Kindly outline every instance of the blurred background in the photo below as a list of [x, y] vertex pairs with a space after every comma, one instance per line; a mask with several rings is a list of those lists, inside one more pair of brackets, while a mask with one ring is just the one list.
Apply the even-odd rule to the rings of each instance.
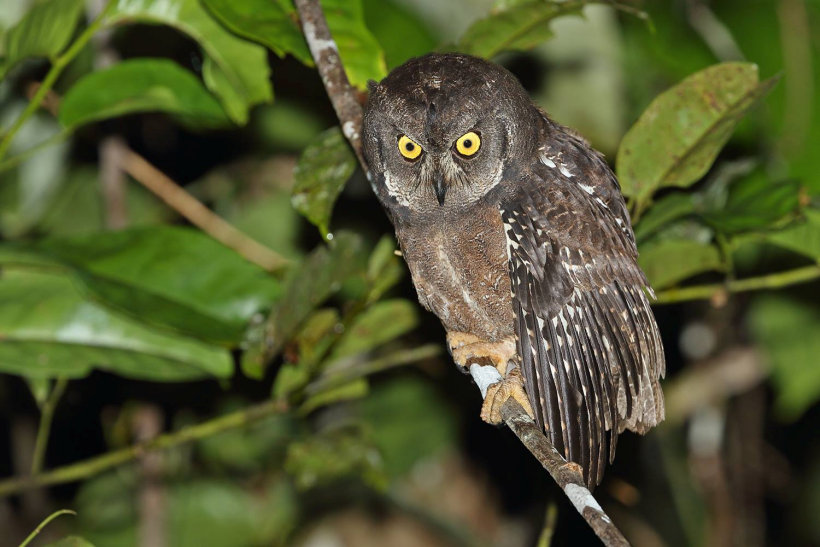
[[[12, 0], [0, 3], [0, 128], [13, 136], [0, 158], [0, 545], [18, 545], [46, 516], [63, 507], [77, 512], [52, 521], [32, 543], [105, 546], [584, 545], [597, 541], [554, 483], [513, 435], [479, 420], [480, 392], [448, 359], [439, 320], [419, 307], [403, 262], [393, 255], [392, 228], [342, 139], [320, 79], [308, 59], [287, 1], [122, 0], [103, 13], [105, 2]], [[820, 255], [820, 4], [812, 0], [685, 0], [566, 5], [539, 20], [517, 11], [542, 2], [458, 0], [365, 0], [323, 3], [354, 84], [359, 87], [413, 56], [443, 48], [483, 53], [508, 67], [552, 118], [577, 130], [614, 165], [621, 140], [656, 95], [716, 62], [743, 61], [758, 65], [760, 80], [780, 78], [742, 120], [707, 172], [682, 188], [662, 187], [642, 206], [630, 198], [643, 264], [662, 301], [654, 307], [667, 353], [667, 421], [644, 437], [625, 433], [596, 497], [634, 545], [820, 545], [820, 284], [817, 280]], [[199, 201], [242, 233], [227, 236], [250, 262], [205, 234], [227, 230], [195, 207]], [[6, 481], [80, 462], [36, 489]], [[171, 432], [162, 451], [127, 453], [129, 445]], [[519, 37], [494, 46], [506, 27]], [[32, 97], [43, 107], [24, 112]], [[175, 199], [176, 184], [190, 197]]]

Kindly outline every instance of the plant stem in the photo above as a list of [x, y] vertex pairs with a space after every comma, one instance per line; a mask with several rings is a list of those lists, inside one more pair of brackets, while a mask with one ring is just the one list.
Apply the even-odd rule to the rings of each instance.
[[42, 469], [55, 409], [66, 388], [68, 380], [62, 377], [57, 379], [51, 392], [43, 405], [41, 412], [41, 417], [35, 444], [31, 467], [31, 475], [37, 475]]
[[0, 141], [0, 161], [4, 157], [15, 135], [32, 114], [37, 110], [63, 70], [80, 52], [94, 34], [103, 25], [103, 19], [114, 3], [110, 1], [101, 12], [77, 38], [67, 50], [53, 61], [50, 69], [42, 83], [22, 113], [18, 117]]
[[73, 130], [69, 129], [64, 129], [59, 132], [46, 139], [42, 142], [14, 156], [8, 158], [0, 162], [0, 174], [15, 167], [43, 149], [61, 142], [67, 139], [73, 134]]
[[62, 509], [55, 512], [50, 515], [39, 524], [31, 534], [21, 543], [19, 547], [26, 547], [50, 522], [60, 516], [65, 514], [76, 515], [76, 512], [71, 510], [66, 509]]
[[37, 487], [71, 482], [87, 478], [119, 465], [133, 460], [149, 452], [169, 448], [215, 435], [222, 432], [243, 427], [270, 416], [286, 412], [289, 408], [281, 401], [266, 401], [266, 402], [195, 425], [187, 427], [173, 433], [161, 435], [153, 439], [49, 471], [30, 476], [10, 478], [0, 482], [0, 497], [6, 496]]
[[744, 292], [755, 290], [780, 288], [809, 281], [820, 278], [820, 265], [813, 265], [782, 272], [737, 280], [729, 280], [724, 283], [711, 284], [669, 289], [656, 293], [656, 304], [666, 304], [697, 300], [706, 300], [722, 294]]

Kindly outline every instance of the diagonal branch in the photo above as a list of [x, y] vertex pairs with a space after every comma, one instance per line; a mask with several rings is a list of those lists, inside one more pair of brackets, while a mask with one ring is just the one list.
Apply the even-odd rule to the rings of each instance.
[[[564, 491], [572, 503], [605, 545], [621, 547], [629, 545], [625, 538], [601, 508], [586, 486], [580, 468], [577, 464], [567, 462], [550, 443], [544, 434], [518, 403], [510, 399], [503, 406], [502, 415], [507, 426], [540, 462]], [[349, 83], [336, 46], [329, 31], [319, 0], [294, 0], [308, 45], [330, 100], [337, 114], [344, 133], [355, 152], [366, 174], [368, 169], [361, 152], [361, 141], [362, 109], [356, 98], [356, 91]], [[502, 380], [495, 367], [475, 364], [469, 370], [485, 396], [487, 384]], [[493, 379], [487, 375], [488, 369], [492, 369], [498, 377]]]

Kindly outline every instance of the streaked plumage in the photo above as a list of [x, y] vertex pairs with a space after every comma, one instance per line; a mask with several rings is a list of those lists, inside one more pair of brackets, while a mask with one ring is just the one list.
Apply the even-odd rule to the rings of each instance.
[[[658, 381], [665, 371], [663, 349], [647, 297], [648, 283], [636, 262], [637, 252], [626, 208], [614, 175], [598, 153], [535, 107], [512, 75], [496, 65], [467, 56], [435, 54], [409, 61], [373, 88], [363, 124], [365, 155], [374, 175], [373, 187], [395, 224], [397, 236], [423, 305], [438, 315], [449, 333], [465, 333], [494, 344], [515, 336], [515, 362], [523, 374], [525, 388], [536, 419], [561, 453], [583, 466], [589, 484], [599, 483], [607, 460], [613, 459], [617, 435], [626, 428], [642, 433], [663, 419], [663, 397]], [[457, 139], [481, 137], [479, 153], [466, 157], [454, 148]], [[396, 150], [395, 142], [409, 139], [424, 151], [411, 159]]]

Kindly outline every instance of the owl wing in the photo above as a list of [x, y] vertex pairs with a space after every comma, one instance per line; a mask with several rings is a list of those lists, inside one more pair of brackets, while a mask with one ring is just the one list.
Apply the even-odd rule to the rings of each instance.
[[568, 459], [582, 465], [588, 485], [599, 484], [608, 458], [612, 461], [618, 434], [626, 428], [643, 433], [664, 418], [663, 398], [658, 379], [665, 373], [663, 348], [644, 288], [649, 289], [647, 280], [637, 264], [637, 253], [626, 210], [614, 176], [598, 154], [583, 146], [585, 153], [578, 162], [570, 163], [565, 155], [549, 157], [542, 148], [542, 159], [537, 169], [515, 177], [513, 195], [500, 203], [506, 235], [515, 318], [515, 331], [525, 385], [538, 422], [545, 430], [554, 446]]

